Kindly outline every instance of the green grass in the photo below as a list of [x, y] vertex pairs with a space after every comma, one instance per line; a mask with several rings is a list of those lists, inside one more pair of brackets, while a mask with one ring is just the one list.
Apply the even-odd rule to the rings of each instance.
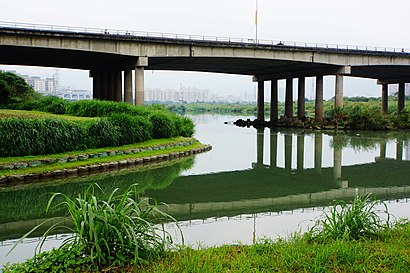
[[10, 117], [19, 118], [59, 118], [72, 121], [82, 121], [86, 122], [95, 119], [95, 118], [84, 117], [80, 117], [67, 115], [60, 115], [43, 112], [38, 111], [18, 110], [0, 109], [0, 119], [5, 118], [12, 118]]
[[[68, 168], [73, 168], [86, 165], [90, 165], [114, 161], [118, 161], [133, 158], [139, 158], [143, 157], [163, 154], [168, 153], [184, 151], [196, 148], [204, 147], [202, 143], [197, 142], [188, 146], [176, 147], [169, 148], [162, 150], [157, 150], [147, 151], [141, 152], [137, 154], [127, 154], [111, 156], [95, 158], [85, 160], [63, 163], [58, 163], [47, 165], [40, 165], [40, 166], [23, 169], [7, 170], [1, 170], [0, 175], [22, 174], [29, 173], [34, 173], [32, 174], [41, 173]], [[107, 151], [106, 149], [102, 151]]]

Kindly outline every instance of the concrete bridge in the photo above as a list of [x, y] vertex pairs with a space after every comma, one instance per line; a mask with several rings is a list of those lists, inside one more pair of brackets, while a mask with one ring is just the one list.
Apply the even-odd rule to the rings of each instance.
[[[388, 84], [399, 83], [398, 100], [398, 114], [404, 109], [405, 82], [410, 82], [410, 54], [408, 50], [386, 48], [314, 44], [242, 39], [155, 33], [146, 33], [125, 31], [24, 24], [0, 22], [0, 63], [10, 65], [25, 65], [68, 68], [89, 70], [93, 81], [93, 96], [98, 99], [131, 102], [135, 96], [136, 104], [144, 104], [144, 70], [168, 70], [212, 72], [253, 76], [253, 80], [258, 83], [258, 120], [264, 120], [264, 81], [271, 81], [271, 121], [275, 122], [278, 117], [278, 80], [286, 78], [285, 116], [293, 117], [292, 103], [293, 78], [298, 78], [298, 118], [304, 117], [305, 77], [316, 77], [316, 120], [320, 122], [323, 118], [323, 75], [336, 75], [335, 96], [335, 107], [343, 107], [343, 75], [375, 79], [382, 85], [382, 102], [381, 111], [387, 112], [387, 98]], [[133, 90], [132, 70], [135, 70], [135, 89]]]

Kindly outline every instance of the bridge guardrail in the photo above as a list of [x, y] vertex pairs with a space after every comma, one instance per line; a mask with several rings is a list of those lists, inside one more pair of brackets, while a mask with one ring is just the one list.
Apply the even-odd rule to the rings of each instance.
[[224, 37], [205, 35], [196, 35], [171, 33], [149, 32], [125, 30], [79, 27], [55, 25], [39, 24], [23, 23], [0, 21], [0, 28], [7, 28], [24, 29], [48, 31], [58, 31], [76, 33], [115, 35], [127, 35], [139, 37], [161, 38], [200, 41], [218, 42], [262, 45], [295, 47], [300, 48], [315, 48], [322, 49], [345, 50], [350, 50], [376, 52], [380, 52], [403, 53], [410, 54], [410, 48], [402, 48], [384, 47], [370, 46], [348, 45], [328, 44], [324, 43], [302, 42], [298, 42], [275, 40], [271, 40], [247, 38]]

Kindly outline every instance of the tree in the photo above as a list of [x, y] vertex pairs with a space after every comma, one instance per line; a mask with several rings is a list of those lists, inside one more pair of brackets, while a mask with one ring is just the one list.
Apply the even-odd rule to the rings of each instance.
[[31, 86], [27, 84], [25, 80], [19, 76], [13, 73], [8, 72], [0, 71], [0, 104], [3, 104], [17, 102], [28, 101], [32, 100], [35, 96], [35, 92]]

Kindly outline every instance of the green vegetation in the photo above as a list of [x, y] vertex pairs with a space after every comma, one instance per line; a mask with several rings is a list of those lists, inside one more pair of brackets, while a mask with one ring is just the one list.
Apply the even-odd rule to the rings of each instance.
[[24, 79], [17, 75], [13, 73], [9, 72], [0, 71], [0, 104], [5, 104], [15, 102], [20, 102], [33, 100], [34, 98], [38, 96], [32, 88], [32, 87], [27, 84]]
[[[134, 143], [139, 143], [154, 138], [167, 138], [179, 136], [191, 137], [194, 132], [194, 125], [191, 120], [174, 114], [159, 106], [137, 107], [122, 103], [103, 101], [89, 101], [67, 102], [57, 98], [49, 98], [5, 105], [9, 108], [24, 110], [21, 117], [15, 117], [19, 114], [14, 110], [9, 112], [2, 110], [0, 114], [0, 157], [35, 155], [41, 155], [112, 146], [119, 146]], [[73, 116], [82, 117], [100, 117], [91, 119], [81, 118], [69, 118], [55, 115], [38, 118], [39, 114], [34, 111], [32, 116], [27, 113], [28, 110], [41, 111], [57, 114], [67, 113]]]
[[[137, 185], [131, 185], [124, 193], [119, 194], [117, 189], [111, 192], [106, 200], [98, 199], [95, 194], [95, 188], [100, 189], [98, 185], [91, 184], [83, 193], [72, 199], [64, 194], [56, 193], [49, 200], [47, 210], [52, 207], [55, 199], [63, 199], [54, 206], [63, 207], [68, 213], [75, 227], [66, 227], [68, 232], [74, 235], [63, 242], [63, 249], [70, 252], [79, 253], [76, 259], [90, 261], [94, 269], [118, 264], [129, 263], [136, 265], [146, 263], [150, 260], [163, 256], [166, 250], [172, 243], [171, 236], [165, 231], [164, 226], [155, 225], [153, 221], [175, 221], [172, 217], [158, 210], [156, 204], [150, 204], [149, 199], [138, 197]], [[60, 272], [71, 268], [68, 266], [77, 262], [64, 259], [58, 264], [53, 264], [46, 260], [36, 259], [33, 264], [25, 268], [23, 272], [37, 272], [40, 268], [44, 271]], [[61, 222], [55, 224], [46, 231], [40, 244], [40, 251], [47, 235], [56, 228], [61, 228], [65, 220], [64, 217]], [[29, 231], [22, 239], [30, 235]], [[13, 272], [19, 268], [10, 268]], [[72, 259], [72, 253], [67, 256]]]
[[[410, 222], [398, 222], [393, 225], [383, 224], [383, 228], [379, 228], [382, 220], [376, 210], [376, 202], [368, 196], [362, 196], [355, 199], [352, 204], [348, 205], [338, 203], [337, 208], [342, 209], [345, 213], [336, 213], [333, 209], [329, 214], [325, 214], [323, 218], [334, 217], [338, 218], [344, 223], [349, 223], [353, 218], [362, 222], [363, 218], [370, 215], [373, 219], [364, 226], [373, 232], [362, 232], [363, 225], [346, 225], [353, 230], [348, 237], [345, 232], [338, 232], [339, 227], [335, 225], [322, 226], [323, 221], [319, 219], [314, 228], [315, 232], [309, 231], [303, 235], [295, 234], [288, 239], [279, 239], [275, 241], [265, 238], [250, 246], [238, 245], [217, 247], [195, 250], [191, 248], [170, 249], [166, 250], [160, 247], [160, 254], [149, 255], [143, 263], [136, 261], [134, 257], [126, 259], [121, 259], [119, 264], [101, 266], [88, 255], [77, 255], [87, 253], [84, 248], [73, 245], [70, 250], [67, 245], [57, 250], [40, 254], [41, 259], [29, 259], [25, 263], [5, 266], [5, 272], [41, 272], [53, 268], [53, 272], [88, 272], [99, 266], [101, 272], [244, 272], [408, 272], [410, 265], [409, 245], [410, 241]], [[328, 233], [327, 228], [335, 230], [332, 236], [321, 236]], [[89, 203], [97, 202], [91, 198]]]

